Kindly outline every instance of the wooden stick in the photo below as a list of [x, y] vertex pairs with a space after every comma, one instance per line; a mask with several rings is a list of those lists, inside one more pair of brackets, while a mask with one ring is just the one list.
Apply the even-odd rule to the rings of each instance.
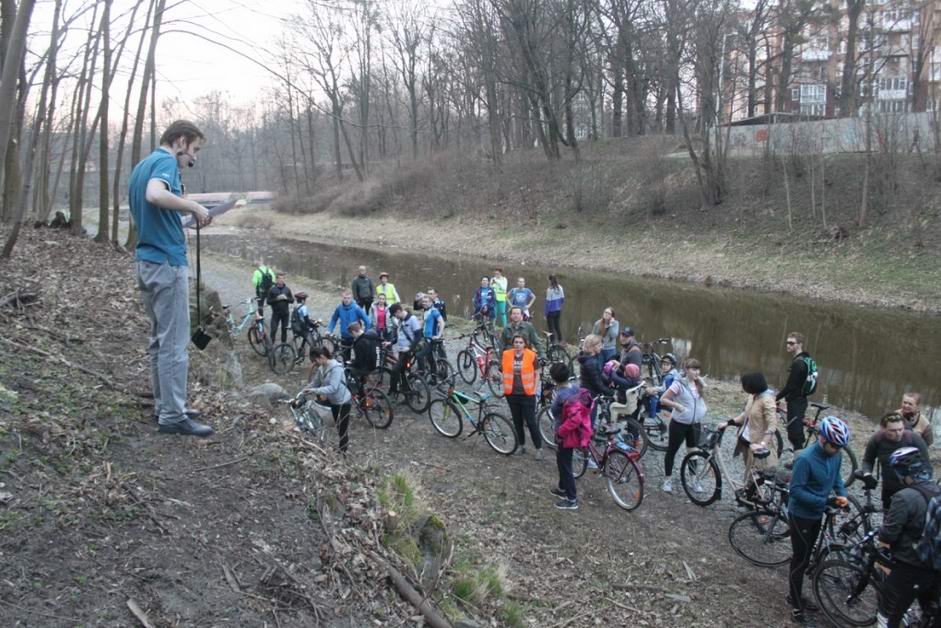
[[199, 468], [190, 471], [190, 473], [197, 473], [210, 470], [231, 466], [245, 461], [249, 459], [249, 456], [245, 456], [226, 462], [222, 463]]
[[145, 628], [155, 628], [153, 623], [152, 623], [147, 615], [132, 598], [128, 598], [126, 604], [129, 609]]
[[640, 610], [635, 608], [618, 602], [610, 598], [605, 597], [604, 600], [617, 607], [632, 613], [637, 614], [644, 614]]
[[374, 552], [370, 551], [367, 554], [373, 562], [382, 567], [402, 598], [410, 603], [421, 612], [427, 624], [433, 628], [452, 628], [451, 624], [440, 614], [435, 607], [412, 586], [402, 574], [384, 559]]
[[59, 363], [71, 369], [75, 369], [97, 378], [110, 388], [128, 394], [128, 391], [121, 386], [117, 385], [108, 377], [100, 373], [87, 368], [81, 365], [75, 364], [65, 359], [42, 350], [11, 341], [0, 336], [0, 341], [10, 346], [37, 354], [51, 360]]

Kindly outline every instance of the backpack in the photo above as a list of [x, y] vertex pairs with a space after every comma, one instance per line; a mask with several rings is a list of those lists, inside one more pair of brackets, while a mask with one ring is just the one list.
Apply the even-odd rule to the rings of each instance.
[[[941, 572], [941, 490], [936, 484], [928, 482], [912, 486], [927, 502], [926, 516], [921, 539], [915, 545], [915, 550], [921, 560], [928, 565], [930, 569]], [[924, 488], [931, 487], [930, 491], [921, 490]]]
[[305, 321], [302, 321], [299, 315], [300, 306], [296, 306], [292, 312], [290, 321], [292, 333], [296, 335], [303, 335], [305, 332]]
[[371, 371], [375, 370], [378, 362], [378, 357], [379, 339], [371, 329], [362, 334], [357, 340], [353, 347], [355, 352], [362, 351], [363, 355], [360, 363], [360, 357], [357, 352], [357, 361], [365, 368]]
[[809, 356], [804, 356], [802, 359], [807, 369], [807, 375], [801, 393], [805, 397], [812, 395], [816, 391], [818, 378], [818, 368], [814, 359]]
[[257, 269], [261, 272], [261, 279], [258, 290], [260, 291], [263, 296], [267, 296], [274, 284], [274, 278], [272, 275], [272, 271], [266, 267]]

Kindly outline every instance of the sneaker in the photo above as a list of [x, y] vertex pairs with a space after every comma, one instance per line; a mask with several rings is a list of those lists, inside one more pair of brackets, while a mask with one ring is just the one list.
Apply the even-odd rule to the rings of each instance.
[[521, 445], [518, 451], [518, 453], [521, 455], [525, 455], [527, 452], [526, 447], [524, 444], [522, 447]]
[[555, 508], [562, 510], [578, 510], [578, 504], [577, 500], [562, 499], [555, 503]]
[[816, 628], [816, 623], [807, 615], [804, 612], [797, 609], [792, 609], [791, 619], [792, 623], [810, 628]]
[[665, 479], [662, 485], [662, 490], [667, 493], [672, 493], [672, 481], [670, 478], [666, 478], [668, 479]]
[[597, 464], [593, 458], [589, 457], [588, 461], [587, 462], [587, 468], [596, 470], [599, 468]]
[[544, 452], [542, 448], [537, 448], [535, 451], [535, 460], [540, 461], [544, 459]]
[[553, 496], [560, 499], [567, 499], [566, 493], [562, 490], [558, 488], [550, 489], [549, 493]]
[[[801, 606], [804, 611], [815, 612], [820, 610], [818, 606], [813, 601], [806, 597], [802, 596], [801, 601]], [[786, 598], [787, 603], [794, 609], [796, 610], [797, 605], [794, 604], [789, 595]]]

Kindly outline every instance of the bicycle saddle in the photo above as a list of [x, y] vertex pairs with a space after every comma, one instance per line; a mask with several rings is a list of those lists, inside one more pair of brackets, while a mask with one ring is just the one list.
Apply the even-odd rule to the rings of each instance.
[[829, 408], [830, 406], [828, 405], [815, 402], [810, 402], [810, 406], [816, 409], [819, 409], [821, 412]]
[[758, 460], [765, 459], [769, 457], [771, 453], [770, 449], [765, 448], [758, 451], [753, 451], [754, 458]]

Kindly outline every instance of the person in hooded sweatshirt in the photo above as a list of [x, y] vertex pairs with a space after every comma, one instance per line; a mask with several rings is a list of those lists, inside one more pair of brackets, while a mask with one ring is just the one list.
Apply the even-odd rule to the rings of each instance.
[[312, 362], [318, 366], [313, 372], [310, 382], [303, 392], [307, 394], [323, 397], [330, 407], [338, 429], [339, 437], [339, 452], [346, 453], [348, 449], [348, 428], [351, 405], [351, 394], [347, 385], [343, 367], [339, 362], [335, 360], [327, 348], [312, 348], [310, 354]]
[[[573, 458], [574, 448], [562, 446], [561, 438], [557, 435], [557, 444], [556, 455], [559, 478], [558, 487], [549, 490], [550, 494], [559, 499], [555, 507], [564, 510], [577, 510], [578, 506], [576, 484], [573, 472]], [[576, 398], [580, 391], [579, 387], [569, 382], [571, 372], [565, 363], [555, 363], [550, 368], [550, 376], [556, 386], [550, 411], [554, 420], [554, 433], [558, 435], [560, 428], [565, 420], [565, 406], [567, 402]]]
[[335, 310], [330, 319], [327, 332], [333, 335], [338, 323], [341, 336], [341, 347], [344, 361], [348, 361], [354, 338], [349, 331], [349, 325], [354, 322], [361, 322], [365, 331], [371, 328], [370, 318], [361, 307], [353, 302], [353, 295], [351, 290], [345, 290], [342, 294], [340, 303]]

